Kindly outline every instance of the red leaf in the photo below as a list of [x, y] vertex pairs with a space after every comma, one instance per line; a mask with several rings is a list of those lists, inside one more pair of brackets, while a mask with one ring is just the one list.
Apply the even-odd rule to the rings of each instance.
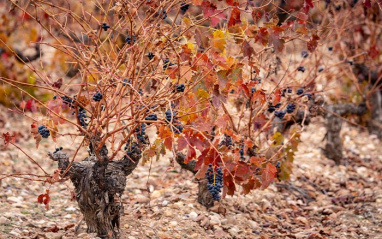
[[59, 89], [61, 88], [63, 82], [61, 77], [60, 79], [59, 79], [55, 82], [52, 84], [52, 87]]
[[26, 110], [28, 110], [32, 112], [36, 112], [37, 110], [37, 108], [34, 100], [32, 99], [28, 99], [25, 106]]
[[3, 135], [4, 144], [4, 148], [6, 149], [10, 142], [11, 143], [15, 143], [15, 134], [12, 135], [8, 132], [6, 133], [1, 134]]
[[239, 6], [239, 3], [237, 1], [233, 0], [226, 0], [226, 3], [231, 6]]
[[225, 19], [226, 17], [222, 10], [218, 10], [215, 4], [213, 4], [209, 1], [203, 1], [201, 5], [201, 7], [203, 11], [204, 17], [208, 18], [209, 16], [211, 20], [211, 27], [215, 27], [221, 20], [221, 19]]
[[196, 158], [196, 152], [194, 148], [189, 146], [188, 145], [188, 150], [187, 155], [184, 161], [185, 165], [186, 164], [193, 159]]
[[261, 44], [265, 46], [268, 42], [269, 38], [269, 33], [266, 28], [262, 27], [261, 27], [255, 39], [257, 43], [259, 40]]
[[234, 25], [242, 23], [241, 22], [241, 18], [240, 20], [241, 13], [239, 9], [238, 8], [234, 8], [231, 13], [230, 19], [229, 19], [228, 23], [228, 27], [230, 27]]
[[44, 203], [45, 205], [45, 207], [48, 211], [49, 207], [50, 198], [49, 194], [49, 190], [46, 190], [46, 194], [42, 194], [38, 196], [38, 200], [37, 198], [38, 203]]
[[376, 45], [374, 43], [374, 45], [370, 47], [369, 52], [369, 56], [373, 59], [374, 59], [379, 56], [379, 50], [378, 50]]
[[308, 19], [308, 15], [302, 12], [300, 12], [296, 14], [297, 19], [298, 17], [298, 22], [296, 23], [301, 24], [306, 24], [306, 20]]
[[224, 174], [223, 179], [224, 177], [223, 183], [224, 181], [223, 197], [225, 194], [232, 195], [230, 196], [234, 195], [234, 193], [236, 189], [235, 184], [234, 184], [232, 176], [229, 174]]
[[41, 135], [38, 132], [38, 126], [36, 122], [35, 122], [31, 124], [31, 132], [33, 136], [36, 141], [36, 148], [38, 148], [39, 144], [39, 143], [42, 139]]
[[371, 6], [371, 0], [364, 0], [363, 5], [368, 8], [371, 8], [372, 4]]
[[172, 139], [172, 137], [166, 137], [164, 141], [164, 144], [168, 150], [172, 150], [173, 137]]
[[257, 24], [257, 22], [261, 19], [262, 15], [262, 12], [260, 11], [252, 11], [252, 16], [255, 24]]
[[55, 226], [45, 229], [45, 232], [58, 232], [59, 230], [59, 229], [56, 224]]
[[321, 38], [319, 37], [315, 34], [312, 36], [312, 40], [311, 38], [307, 43], [307, 47], [310, 52], [313, 52], [316, 48], [318, 44], [318, 40]]
[[303, 6], [305, 13], [308, 13], [310, 9], [314, 7], [313, 2], [312, 0], [305, 0], [304, 4], [304, 8]]
[[277, 168], [273, 165], [269, 163], [268, 163], [266, 167], [266, 168], [263, 169], [262, 174], [262, 184], [261, 188], [264, 189], [268, 187], [272, 181], [276, 178], [277, 174]]
[[250, 47], [250, 44], [246, 41], [244, 41], [243, 44], [243, 56], [246, 57], [251, 58], [252, 55], [255, 54], [255, 51], [251, 45]]
[[70, 224], [64, 227], [65, 232], [66, 231], [71, 228], [75, 226], [75, 224]]
[[247, 183], [242, 185], [243, 190], [243, 194], [245, 195], [249, 193], [251, 190], [259, 188], [261, 186], [261, 182], [256, 178], [254, 179], [250, 179]]
[[180, 136], [177, 142], [178, 148], [176, 148], [180, 151], [184, 149], [188, 145], [187, 141], [185, 137], [181, 136], [181, 138]]

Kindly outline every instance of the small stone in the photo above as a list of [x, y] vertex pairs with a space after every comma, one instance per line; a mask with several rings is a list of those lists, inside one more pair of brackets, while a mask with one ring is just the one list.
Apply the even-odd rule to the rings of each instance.
[[219, 226], [221, 225], [221, 221], [219, 215], [212, 215], [210, 219], [210, 223], [212, 226], [215, 225], [219, 225]]
[[170, 227], [174, 227], [177, 226], [178, 223], [176, 221], [172, 221], [169, 223]]
[[163, 214], [165, 215], [163, 216], [169, 217], [173, 217], [173, 214], [171, 210], [166, 210]]
[[162, 203], [163, 208], [164, 207], [167, 206], [169, 202], [166, 200], [165, 199]]
[[240, 230], [235, 226], [228, 230], [228, 231], [230, 234], [231, 235], [236, 238], [237, 238], [241, 237], [239, 236], [239, 232]]
[[18, 238], [22, 236], [20, 234], [17, 229], [17, 232], [15, 228], [14, 231], [13, 229], [10, 233], [9, 231], [9, 234], [14, 236]]
[[49, 222], [45, 225], [48, 227], [53, 227], [57, 225], [55, 222]]
[[16, 197], [10, 196], [12, 197], [8, 197], [7, 200], [9, 202], [14, 203], [21, 202], [23, 199], [23, 197], [19, 196], [21, 197]]
[[70, 212], [72, 211], [74, 211], [78, 210], [74, 207], [69, 207], [64, 210]]
[[195, 234], [190, 235], [190, 238], [195, 239], [193, 238], [198, 238], [199, 237], [198, 233], [193, 233]]
[[63, 233], [59, 233], [59, 232], [56, 233], [52, 232], [48, 232], [50, 233], [46, 233], [45, 235], [47, 238], [54, 239], [62, 239], [63, 235]]
[[249, 223], [252, 230], [259, 229], [259, 224], [256, 222], [252, 220], [249, 220]]
[[83, 238], [87, 236], [87, 233], [81, 233], [76, 236], [79, 238]]
[[10, 223], [10, 220], [7, 218], [2, 216], [1, 218], [0, 216], [0, 224], [6, 224]]
[[191, 220], [196, 221], [196, 220], [198, 216], [199, 215], [195, 212], [193, 210], [190, 214], [189, 212], [189, 216]]
[[143, 195], [137, 195], [135, 198], [135, 200], [139, 203], [149, 203], [150, 201], [151, 200], [147, 197]]
[[157, 190], [153, 191], [153, 193], [151, 194], [151, 198], [154, 199], [158, 198], [162, 196], [163, 192], [162, 190]]

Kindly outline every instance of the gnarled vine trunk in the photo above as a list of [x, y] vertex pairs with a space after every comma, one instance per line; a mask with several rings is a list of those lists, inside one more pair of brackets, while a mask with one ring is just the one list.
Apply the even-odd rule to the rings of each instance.
[[[213, 207], [214, 203], [211, 193], [208, 191], [207, 184], [207, 179], [203, 179], [198, 181], [198, 202], [207, 208]], [[178, 153], [176, 156], [176, 160], [180, 165], [182, 168], [192, 172], [194, 175], [198, 172], [195, 168], [196, 161], [191, 161], [186, 164], [185, 162], [184, 164], [184, 160], [186, 156], [182, 153]]]
[[[137, 148], [118, 161], [109, 161], [105, 145], [97, 155], [91, 155], [80, 162], [73, 162], [66, 174], [74, 184], [77, 202], [86, 222], [88, 233], [96, 233], [99, 238], [119, 238], [120, 219], [124, 208], [120, 198], [124, 191], [126, 184], [126, 178], [136, 167], [141, 157], [141, 151]], [[53, 153], [48, 153], [51, 159], [58, 162], [58, 166], [62, 173], [67, 169], [70, 163], [69, 158], [65, 153], [60, 151]]]

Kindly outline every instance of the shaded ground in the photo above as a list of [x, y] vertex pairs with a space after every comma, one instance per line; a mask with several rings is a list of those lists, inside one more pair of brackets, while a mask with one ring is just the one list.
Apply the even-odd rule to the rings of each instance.
[[[382, 238], [382, 147], [378, 139], [345, 124], [342, 134], [347, 164], [339, 167], [324, 157], [320, 150], [325, 132], [321, 122], [315, 122], [309, 126], [303, 136], [295, 162], [294, 171], [291, 182], [277, 182], [264, 191], [257, 190], [246, 196], [228, 197], [221, 202], [227, 212], [218, 214], [216, 209], [208, 211], [197, 203], [197, 184], [193, 182], [190, 172], [181, 171], [179, 166], [169, 169], [169, 160], [163, 158], [159, 161], [152, 164], [141, 165], [129, 176], [126, 191], [123, 197], [125, 208], [125, 215], [122, 219], [122, 238], [308, 238]], [[81, 224], [78, 234], [74, 234], [74, 229], [81, 219], [80, 213], [76, 203], [70, 200], [72, 187], [70, 183], [50, 185], [12, 178], [0, 180], [0, 238], [95, 238], [85, 233], [85, 223]], [[46, 157], [47, 152], [61, 145], [69, 155], [73, 155], [74, 146], [79, 139], [67, 141], [61, 140], [54, 146], [51, 141], [42, 141], [38, 150], [35, 149], [33, 138], [29, 137], [30, 122], [20, 121], [20, 116], [9, 116], [2, 107], [0, 118], [6, 122], [1, 133], [8, 131], [16, 131], [19, 135], [19, 145], [42, 165], [50, 173], [56, 169], [56, 165]], [[41, 174], [37, 167], [31, 164], [21, 152], [11, 146], [6, 150], [0, 151], [0, 173], [21, 172]], [[37, 195], [44, 193], [46, 189], [50, 189], [51, 200], [49, 210], [37, 203]], [[85, 155], [86, 151], [79, 154]]]

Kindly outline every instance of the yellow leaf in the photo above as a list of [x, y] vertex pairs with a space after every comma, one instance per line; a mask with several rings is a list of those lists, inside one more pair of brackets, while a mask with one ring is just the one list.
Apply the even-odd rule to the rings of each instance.
[[199, 88], [196, 93], [197, 97], [200, 98], [207, 98], [209, 97], [209, 93], [203, 89]]
[[226, 43], [225, 34], [224, 32], [220, 30], [216, 30], [213, 34], [213, 41], [212, 43], [213, 47], [217, 49], [222, 52], [224, 51]]

